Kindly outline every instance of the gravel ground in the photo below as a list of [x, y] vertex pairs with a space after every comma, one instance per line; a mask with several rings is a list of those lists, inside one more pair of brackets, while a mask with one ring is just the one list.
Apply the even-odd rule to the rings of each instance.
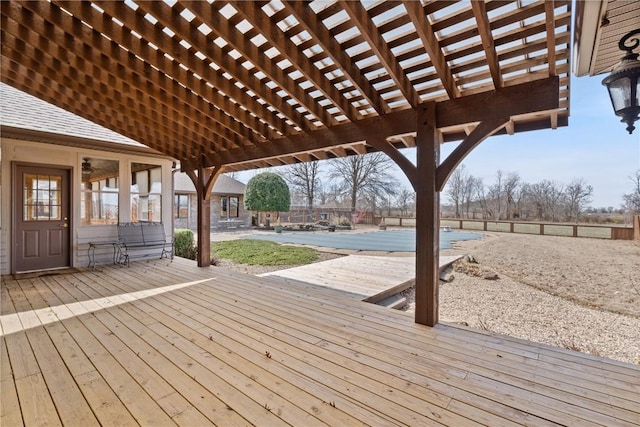
[[[463, 242], [456, 247], [441, 254], [472, 254], [479, 264], [457, 263], [453, 281], [449, 283], [440, 282], [440, 315], [443, 320], [465, 323], [471, 326], [534, 341], [567, 348], [631, 363], [640, 363], [640, 242], [545, 236], [537, 236], [495, 233], [477, 241]], [[499, 280], [487, 280], [482, 277], [488, 272], [498, 273]], [[409, 291], [408, 296], [411, 301], [407, 311], [414, 311], [413, 293]]]
[[[443, 321], [461, 322], [467, 325], [538, 342], [572, 349], [631, 363], [640, 363], [640, 242], [498, 233], [487, 233], [482, 240], [461, 242], [452, 249], [441, 251], [441, 255], [472, 254], [478, 263], [457, 262], [453, 281], [449, 283], [440, 282], [440, 316]], [[266, 267], [238, 265], [222, 260], [221, 266], [250, 274], [256, 274], [288, 268], [293, 266]], [[411, 289], [405, 293], [410, 304], [405, 308], [410, 312], [414, 310], [413, 293]], [[331, 253], [321, 253], [317, 262], [341, 256]], [[497, 273], [499, 280], [487, 280], [482, 277], [487, 273]]]

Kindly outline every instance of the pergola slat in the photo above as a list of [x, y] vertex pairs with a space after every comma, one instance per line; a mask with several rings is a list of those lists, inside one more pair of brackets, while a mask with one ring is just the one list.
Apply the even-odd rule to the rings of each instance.
[[[277, 63], [268, 58], [257, 46], [244, 37], [233, 25], [234, 20], [226, 21], [219, 12], [219, 6], [215, 3], [210, 5], [205, 2], [196, 1], [192, 2], [177, 3], [182, 7], [189, 6], [189, 10], [201, 21], [209, 26], [212, 30], [211, 34], [224, 38], [226, 42], [272, 80], [278, 83], [280, 90], [286, 91], [288, 95], [294, 98], [298, 104], [314, 115], [326, 125], [334, 124], [335, 120], [323, 109], [315, 103], [312, 97], [305, 93], [303, 89], [296, 85], [288, 75], [279, 67]], [[193, 45], [199, 48], [205, 47], [201, 42], [204, 36], [195, 31], [188, 32], [186, 21], [179, 17], [174, 17], [174, 24], [182, 30], [178, 33], [186, 38], [187, 34], [194, 41]], [[167, 13], [161, 10], [169, 8], [155, 2], [150, 4], [155, 14], [163, 13], [157, 17], [167, 24], [170, 18]], [[230, 58], [227, 54], [219, 58], [223, 63], [228, 62]], [[236, 65], [230, 74], [244, 67]], [[298, 122], [298, 126], [305, 126]], [[281, 102], [275, 104], [280, 106]]]
[[[418, 3], [386, 2], [366, 6], [356, 2], [315, 3], [285, 2], [281, 6], [262, 3], [216, 2], [212, 4], [178, 1], [171, 6], [162, 2], [127, 3], [104, 1], [78, 3], [58, 0], [40, 5], [23, 2], [2, 2], [3, 15], [11, 12], [13, 4], [22, 4], [31, 11], [60, 10], [58, 15], [48, 12], [54, 26], [82, 41], [78, 44], [63, 44], [50, 40], [61, 49], [76, 50], [84, 43], [118, 63], [114, 70], [103, 68], [93, 85], [103, 85], [102, 79], [111, 80], [132, 93], [101, 92], [99, 99], [118, 106], [145, 105], [146, 116], [134, 116], [155, 126], [160, 120], [173, 142], [163, 147], [163, 152], [181, 153], [178, 159], [192, 165], [195, 159], [214, 152], [230, 159], [234, 149], [258, 147], [258, 152], [275, 152], [262, 146], [296, 134], [306, 135], [318, 127], [335, 127], [339, 116], [354, 124], [370, 116], [383, 115], [408, 107], [408, 98], [443, 101], [448, 96], [465, 96], [509, 84], [560, 74], [562, 88], [558, 114], [546, 113], [549, 123], [564, 123], [568, 106], [568, 49], [570, 1], [521, 3], [517, 1], [478, 3], [438, 1], [419, 7]], [[512, 129], [538, 128], [544, 121], [537, 116], [514, 118]], [[438, 132], [444, 142], [463, 135], [462, 129], [447, 128]], [[297, 145], [301, 152], [323, 152], [300, 136]], [[405, 9], [421, 9], [422, 25], [416, 26]], [[99, 42], [95, 34], [102, 34], [132, 54], [119, 53], [111, 43]], [[78, 64], [88, 61], [86, 51], [70, 56]], [[61, 10], [65, 9], [89, 26], [65, 23], [73, 19]], [[268, 43], [259, 49], [250, 39], [264, 35]], [[308, 34], [302, 44], [292, 39], [305, 30]], [[265, 47], [274, 47], [278, 52], [270, 58], [265, 55]], [[65, 68], [58, 77], [70, 77], [73, 68]], [[291, 16], [296, 20], [281, 27], [280, 21]], [[268, 17], [266, 8], [275, 8], [273, 17]], [[309, 58], [306, 64], [293, 63], [297, 59]], [[311, 64], [325, 60], [323, 69]], [[334, 139], [333, 145], [353, 143]], [[251, 29], [242, 21], [247, 17], [252, 23]], [[224, 10], [235, 6], [240, 14]], [[249, 159], [243, 167], [256, 167]], [[289, 65], [273, 65], [287, 59]], [[356, 21], [360, 32], [352, 32]], [[366, 42], [370, 47], [362, 49], [359, 45]], [[267, 73], [257, 75], [258, 67]], [[431, 48], [431, 56], [422, 44]], [[422, 39], [432, 42], [415, 44]]]
[[495, 88], [499, 88], [503, 85], [499, 62], [491, 31], [490, 23], [485, 2], [472, 2], [472, 9], [478, 25], [478, 29], [483, 45], [487, 63]]
[[[243, 137], [261, 139], [256, 136], [251, 136], [245, 127], [245, 123], [254, 131], [266, 138], [274, 137], [275, 133], [268, 126], [240, 108], [213, 88], [207, 85], [204, 80], [195, 78], [193, 74], [189, 73], [175, 62], [170, 60], [159, 50], [155, 50], [144, 40], [134, 36], [122, 26], [118, 25], [107, 15], [101, 13], [87, 3], [67, 1], [63, 2], [56, 2], [80, 19], [111, 39], [145, 61], [158, 70], [157, 73], [163, 73], [184, 87], [179, 88], [189, 97], [188, 102], [193, 106], [195, 93], [200, 93], [205, 100], [211, 100], [211, 104], [204, 107], [205, 111], [213, 119]], [[207, 71], [201, 64], [197, 71]], [[201, 101], [195, 101], [196, 105]], [[205, 67], [212, 72], [211, 68]], [[238, 118], [237, 122], [234, 117]]]
[[[140, 101], [143, 105], [155, 102], [159, 105], [168, 105], [172, 109], [171, 114], [176, 115], [171, 119], [159, 119], [161, 124], [176, 119], [186, 123], [192, 122], [191, 127], [195, 129], [201, 128], [200, 123], [206, 126], [212, 120], [202, 112], [190, 112], [186, 115], [178, 110], [179, 104], [169, 102], [169, 94], [173, 95], [174, 99], [178, 96], [166, 87], [168, 81], [164, 75], [156, 73], [150, 68], [145, 68], [143, 64], [130, 54], [116, 46], [87, 27], [73, 22], [70, 16], [60, 13], [49, 14], [46, 3], [36, 2], [27, 4], [28, 7], [34, 7], [35, 11], [31, 11], [45, 16], [50, 21], [38, 22], [33, 22], [34, 27], [41, 25], [46, 26], [50, 36], [48, 40], [49, 46], [42, 50], [46, 52], [51, 49], [58, 49], [55, 59], [66, 58], [66, 62], [73, 61], [77, 65], [76, 70], [83, 69], [85, 65], [92, 67], [103, 75], [102, 79], [96, 76], [98, 81], [107, 79], [115, 83], [119, 96], [128, 97], [142, 97]], [[130, 77], [123, 71], [128, 67], [136, 71], [139, 78], [138, 82], [145, 84], [148, 91], [133, 90], [134, 86], [129, 83]], [[60, 29], [46, 24], [46, 22], [65, 20], [69, 23]], [[93, 49], [84, 49], [79, 42], [84, 39]], [[18, 17], [27, 12], [25, 8], [17, 13]], [[227, 140], [226, 130], [218, 129]], [[199, 139], [206, 139], [205, 134], [199, 133]], [[64, 28], [68, 29], [69, 37], [65, 36]], [[114, 60], [122, 66], [113, 67]], [[63, 45], [54, 44], [56, 40], [60, 40]], [[110, 84], [105, 90], [113, 90]], [[236, 137], [237, 145], [242, 140]], [[35, 38], [37, 33], [29, 31]], [[211, 128], [216, 129], [215, 125], [211, 123]], [[160, 91], [159, 87], [167, 90]], [[80, 55], [73, 55], [76, 51]], [[33, 15], [34, 20], [39, 19]], [[113, 94], [111, 98], [117, 97]]]
[[361, 33], [368, 43], [370, 49], [374, 52], [389, 74], [408, 102], [410, 106], [414, 107], [418, 105], [419, 99], [418, 94], [410, 83], [397, 59], [391, 52], [379, 29], [371, 20], [364, 6], [358, 2], [345, 1], [340, 0], [340, 4], [349, 15], [359, 29]]
[[346, 115], [349, 120], [354, 121], [360, 119], [360, 115], [350, 102], [339, 93], [335, 87], [328, 82], [319, 69], [309, 62], [307, 56], [277, 27], [277, 23], [273, 19], [269, 19], [256, 2], [238, 1], [231, 4], [256, 28], [260, 28], [260, 33], [273, 45], [278, 47], [283, 55], [287, 59], [309, 80], [314, 84], [316, 89], [322, 91], [327, 98]]
[[[248, 70], [242, 66], [240, 61], [235, 60], [216, 46], [213, 42], [213, 38], [205, 35], [193, 27], [178, 14], [170, 10], [169, 6], [156, 2], [143, 2], [138, 6], [148, 8], [147, 13], [169, 28], [174, 21], [173, 31], [205, 56], [208, 61], [215, 64], [223, 70], [221, 77], [214, 79], [211, 84], [218, 84], [227, 80], [225, 73], [231, 76], [243, 86], [245, 91], [249, 89], [270, 105], [282, 112], [284, 116], [303, 129], [310, 127], [303, 115], [296, 111], [287, 104], [283, 104], [281, 99], [277, 94], [277, 90], [271, 89], [266, 86], [260, 81]], [[171, 56], [180, 60], [184, 55], [191, 56], [188, 52], [183, 49]], [[99, 3], [106, 8], [110, 2]], [[293, 132], [293, 129], [286, 129], [289, 131], [284, 133]], [[130, 12], [123, 12], [124, 17]]]
[[405, 1], [404, 5], [410, 18], [416, 29], [425, 49], [426, 50], [440, 80], [450, 99], [456, 98], [460, 96], [460, 91], [456, 85], [448, 65], [441, 50], [437, 39], [429, 21], [424, 12], [420, 2]]

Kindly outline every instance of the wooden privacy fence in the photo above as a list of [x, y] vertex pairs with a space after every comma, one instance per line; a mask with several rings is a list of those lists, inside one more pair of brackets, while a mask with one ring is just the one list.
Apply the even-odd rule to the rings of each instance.
[[[616, 240], [640, 240], [640, 216], [635, 216], [633, 220], [633, 226], [596, 225], [576, 224], [549, 223], [481, 220], [473, 219], [441, 219], [440, 223], [441, 227], [449, 227], [457, 229], [500, 232], [577, 237], [598, 238]], [[384, 221], [389, 226], [406, 226], [411, 227], [415, 226], [415, 218], [385, 217]]]

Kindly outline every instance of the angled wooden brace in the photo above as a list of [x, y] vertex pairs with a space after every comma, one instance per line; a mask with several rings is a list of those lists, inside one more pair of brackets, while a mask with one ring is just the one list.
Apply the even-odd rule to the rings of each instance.
[[509, 122], [510, 117], [502, 117], [481, 122], [448, 156], [437, 168], [436, 173], [436, 191], [441, 192], [443, 189], [449, 177], [458, 164], [479, 144], [484, 140], [496, 132]]
[[414, 191], [416, 191], [417, 177], [418, 179], [417, 171], [417, 167], [395, 147], [384, 138], [378, 139], [367, 139], [367, 143], [385, 153], [396, 163], [405, 174], [413, 187]]

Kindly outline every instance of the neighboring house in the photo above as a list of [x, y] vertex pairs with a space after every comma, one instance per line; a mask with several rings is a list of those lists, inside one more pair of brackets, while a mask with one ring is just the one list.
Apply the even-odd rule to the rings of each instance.
[[[211, 229], [219, 231], [243, 228], [251, 226], [251, 212], [244, 209], [244, 194], [246, 185], [239, 181], [225, 175], [220, 175], [213, 186], [211, 200]], [[197, 230], [197, 199], [195, 187], [190, 178], [184, 173], [176, 173], [174, 179], [174, 227]]]
[[[47, 269], [87, 266], [89, 242], [111, 242], [117, 240], [117, 222], [135, 222], [140, 221], [163, 222], [166, 235], [172, 235], [172, 172], [173, 160], [123, 136], [4, 84], [0, 84], [0, 201], [0, 274], [6, 274]], [[113, 248], [107, 245], [99, 248], [95, 257], [99, 264], [113, 261]]]

